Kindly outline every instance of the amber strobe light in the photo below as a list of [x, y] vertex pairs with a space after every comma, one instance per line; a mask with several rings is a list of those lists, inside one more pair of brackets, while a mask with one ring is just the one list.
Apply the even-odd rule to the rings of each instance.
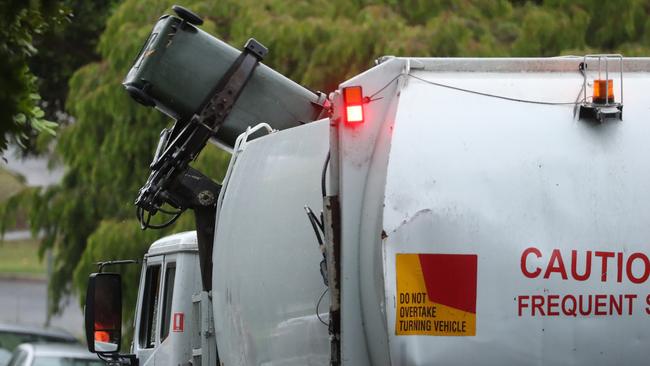
[[615, 100], [614, 95], [613, 80], [594, 80], [593, 89], [593, 103], [599, 104], [614, 103]]
[[351, 87], [347, 87], [343, 89], [344, 102], [345, 106], [345, 118], [347, 123], [362, 123], [364, 120], [363, 102], [362, 89], [360, 86], [355, 86]]

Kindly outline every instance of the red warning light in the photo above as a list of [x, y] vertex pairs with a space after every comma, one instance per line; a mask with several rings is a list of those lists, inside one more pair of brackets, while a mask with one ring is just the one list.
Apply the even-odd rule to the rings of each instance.
[[345, 116], [346, 122], [351, 123], [362, 123], [364, 120], [363, 102], [362, 89], [360, 86], [354, 86], [352, 87], [347, 87], [343, 89], [344, 102], [345, 106]]

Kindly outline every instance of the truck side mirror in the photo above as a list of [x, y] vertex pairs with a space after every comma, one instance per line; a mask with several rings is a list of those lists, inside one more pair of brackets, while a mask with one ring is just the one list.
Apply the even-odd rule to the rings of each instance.
[[119, 351], [121, 340], [121, 306], [122, 302], [121, 285], [121, 278], [119, 273], [94, 273], [90, 275], [86, 295], [85, 318], [85, 329], [87, 342], [89, 351], [95, 353], [115, 353]]

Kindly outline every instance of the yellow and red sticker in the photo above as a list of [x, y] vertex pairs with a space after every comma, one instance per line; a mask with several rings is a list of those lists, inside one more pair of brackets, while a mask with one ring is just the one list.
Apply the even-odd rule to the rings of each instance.
[[477, 255], [459, 254], [396, 254], [397, 302], [395, 331], [397, 335], [463, 336], [476, 336]]

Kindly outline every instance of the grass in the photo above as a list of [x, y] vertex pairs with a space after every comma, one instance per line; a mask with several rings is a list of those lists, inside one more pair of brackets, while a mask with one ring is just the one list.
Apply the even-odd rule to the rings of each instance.
[[[42, 278], [46, 275], [46, 266], [45, 261], [41, 261], [38, 257], [39, 239], [26, 239], [28, 240], [4, 241], [0, 240], [0, 277]], [[0, 203], [1, 203], [24, 188], [24, 184], [16, 176], [0, 166]]]
[[0, 202], [4, 202], [7, 198], [23, 189], [24, 185], [16, 176], [4, 169], [5, 168], [0, 167]]
[[41, 278], [45, 276], [46, 272], [46, 260], [41, 261], [38, 257], [39, 239], [29, 239], [27, 240], [5, 241], [0, 242], [0, 276], [10, 276], [36, 278]]

